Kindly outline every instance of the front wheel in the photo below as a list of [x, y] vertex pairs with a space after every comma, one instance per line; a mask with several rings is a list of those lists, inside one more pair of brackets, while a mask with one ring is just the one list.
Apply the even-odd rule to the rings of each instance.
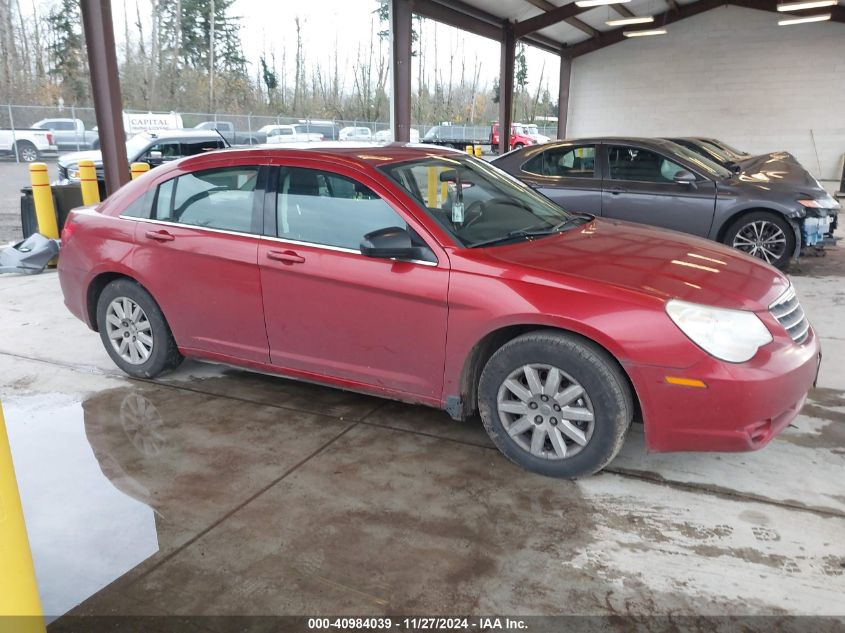
[[479, 385], [479, 409], [484, 426], [492, 440], [504, 455], [523, 468], [543, 475], [562, 478], [575, 478], [592, 474], [604, 468], [620, 450], [633, 416], [634, 406], [631, 392], [626, 379], [617, 365], [602, 349], [575, 336], [553, 331], [540, 331], [523, 335], [507, 343], [492, 356], [483, 370]]
[[118, 279], [108, 284], [101, 293], [97, 305], [97, 324], [100, 335], [107, 352], [120, 369], [131, 376], [139, 378], [153, 378], [178, 366], [183, 360], [164, 316], [152, 296], [140, 285], [129, 279]]
[[516, 150], [520, 150], [520, 149], [524, 148], [524, 144], [520, 143], [516, 143], [513, 148]]
[[781, 216], [767, 211], [751, 213], [741, 217], [730, 226], [725, 235], [724, 243], [755, 257], [759, 258], [780, 269], [785, 268], [795, 249], [795, 233], [788, 221]]

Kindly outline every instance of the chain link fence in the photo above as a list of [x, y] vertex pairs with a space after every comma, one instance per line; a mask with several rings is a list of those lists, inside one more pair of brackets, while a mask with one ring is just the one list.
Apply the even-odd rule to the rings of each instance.
[[[129, 108], [124, 111], [124, 127], [128, 137], [145, 130], [189, 128], [204, 125], [210, 128], [209, 122], [231, 124], [238, 141], [248, 144], [263, 143], [262, 128], [277, 125], [297, 125], [300, 132], [323, 134], [325, 140], [392, 141], [389, 121], [377, 121], [315, 118], [248, 114], [193, 112], [153, 112]], [[94, 108], [69, 106], [38, 106], [3, 104], [0, 108], [0, 129], [11, 130], [14, 146], [15, 132], [36, 127], [51, 130], [59, 153], [99, 149], [99, 143]], [[487, 143], [491, 121], [484, 124], [450, 124], [451, 132], [448, 136], [455, 139], [473, 139]], [[412, 125], [412, 141], [421, 140], [436, 123], [419, 122]], [[539, 134], [555, 139], [557, 131], [554, 123], [542, 122], [537, 124]], [[12, 151], [15, 160], [21, 160], [16, 152]]]

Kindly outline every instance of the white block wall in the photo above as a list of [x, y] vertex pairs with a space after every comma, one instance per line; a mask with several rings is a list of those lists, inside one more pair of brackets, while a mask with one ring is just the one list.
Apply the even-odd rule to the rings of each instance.
[[778, 14], [727, 5], [667, 26], [667, 36], [634, 38], [575, 59], [573, 64], [567, 136], [617, 135], [664, 136], [713, 136], [756, 154], [783, 149], [792, 152], [806, 168], [832, 190], [839, 181], [845, 145], [845, 24], [828, 22], [784, 27], [777, 26]]

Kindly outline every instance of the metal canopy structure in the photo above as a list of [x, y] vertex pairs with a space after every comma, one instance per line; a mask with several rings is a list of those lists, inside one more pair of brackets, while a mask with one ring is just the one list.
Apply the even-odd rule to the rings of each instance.
[[[411, 118], [411, 90], [412, 16], [416, 14], [499, 42], [501, 47], [499, 118], [500, 139], [499, 152], [509, 151], [509, 131], [512, 123], [515, 53], [517, 40], [561, 57], [560, 75], [558, 137], [566, 137], [566, 130], [572, 59], [624, 40], [623, 31], [631, 27], [612, 28], [605, 25], [609, 18], [654, 15], [654, 22], [645, 27], [663, 26], [721, 6], [732, 5], [766, 11], [777, 11], [777, 0], [632, 0], [626, 3], [593, 7], [579, 7], [574, 1], [563, 3], [559, 0], [384, 0], [390, 3], [391, 59], [391, 123], [395, 140], [406, 143], [410, 140]], [[122, 114], [121, 97], [110, 0], [81, 0], [82, 13], [96, 114], [104, 163], [107, 190], [110, 194], [129, 179]], [[833, 21], [845, 23], [845, 7], [838, 5], [828, 8]], [[648, 13], [652, 2], [665, 3], [665, 8], [657, 14]]]
[[[512, 122], [513, 75], [516, 40], [561, 56], [558, 125], [558, 137], [565, 138], [566, 130], [572, 59], [623, 41], [625, 31], [661, 27], [722, 6], [731, 5], [760, 10], [776, 12], [778, 0], [652, 0], [634, 0], [620, 4], [580, 7], [574, 1], [548, 0], [390, 0], [393, 7], [402, 6], [402, 12], [407, 14], [409, 33], [411, 12], [501, 43], [499, 130], [509, 130]], [[652, 15], [653, 23], [637, 26], [611, 27], [605, 23], [614, 18], [642, 17]], [[394, 98], [394, 120], [410, 126], [410, 108], [399, 112]], [[838, 5], [829, 8], [833, 21], [845, 23], [845, 7]], [[499, 152], [509, 151], [509, 135], [501, 133]], [[394, 68], [403, 62], [410, 73], [410, 52], [407, 60], [394, 60]], [[407, 140], [397, 130], [397, 140]], [[793, 15], [805, 15], [807, 11], [798, 11]], [[406, 82], [410, 87], [410, 75]]]

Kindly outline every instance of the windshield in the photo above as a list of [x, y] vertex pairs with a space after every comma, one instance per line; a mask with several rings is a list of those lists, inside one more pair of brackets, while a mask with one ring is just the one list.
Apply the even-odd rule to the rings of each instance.
[[711, 176], [723, 179], [727, 179], [733, 176], [732, 172], [721, 165], [693, 150], [681, 145], [674, 144], [673, 151], [697, 167]]
[[146, 148], [149, 144], [150, 140], [146, 133], [141, 133], [128, 140], [126, 144], [127, 156], [130, 161], [136, 159]]
[[495, 242], [532, 238], [562, 230], [562, 224], [573, 218], [571, 214], [511, 176], [483, 161], [467, 156], [438, 156], [381, 167], [384, 172], [416, 199], [429, 215], [461, 245], [469, 247]]
[[525, 126], [526, 132], [529, 134], [535, 134], [533, 135], [539, 134], [539, 130], [537, 125], [535, 124], [529, 124]]

